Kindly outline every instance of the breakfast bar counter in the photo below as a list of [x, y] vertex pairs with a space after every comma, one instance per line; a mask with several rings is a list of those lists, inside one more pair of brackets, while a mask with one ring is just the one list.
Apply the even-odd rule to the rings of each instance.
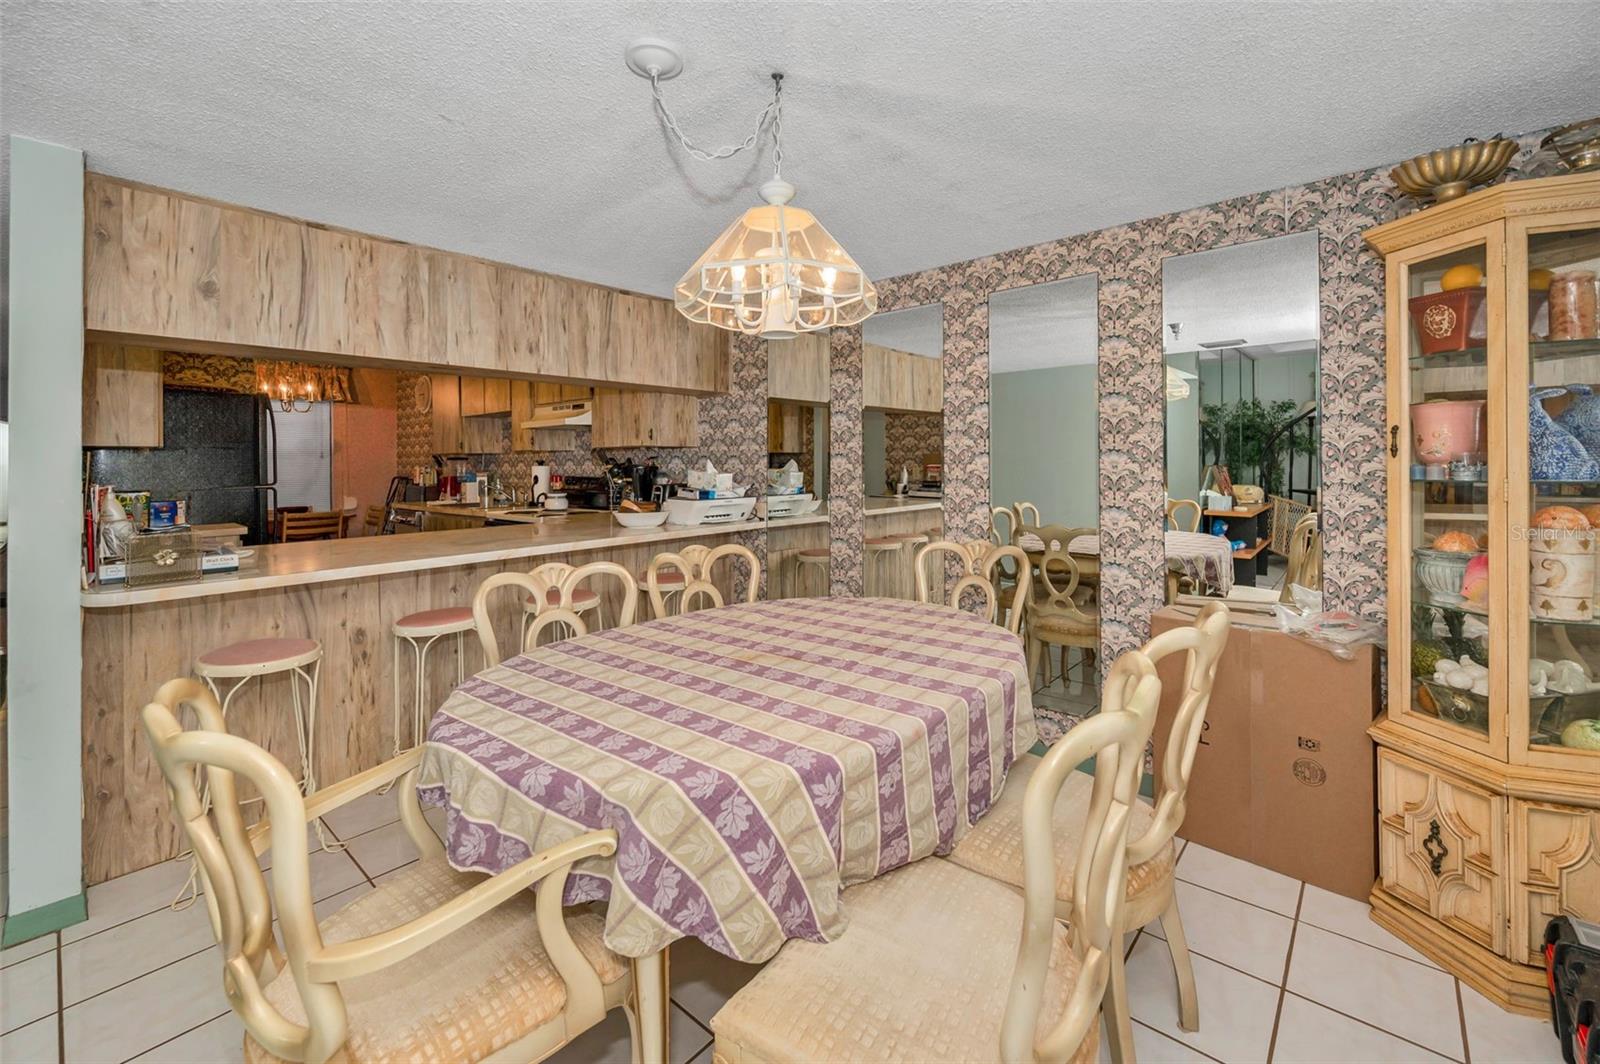
[[[528, 571], [545, 562], [614, 562], [639, 575], [656, 554], [691, 544], [758, 543], [763, 521], [648, 529], [624, 529], [604, 513], [574, 513], [525, 524], [257, 547], [253, 569], [164, 587], [91, 589], [81, 592], [84, 777], [84, 870], [92, 884], [174, 857], [182, 847], [162, 782], [139, 725], [139, 712], [168, 678], [192, 675], [196, 657], [227, 644], [262, 638], [314, 639], [322, 651], [316, 699], [315, 775], [324, 782], [344, 779], [395, 754], [394, 712], [397, 687], [404, 719], [409, 721], [416, 664], [408, 645], [397, 645], [391, 630], [397, 619], [420, 611], [469, 605], [482, 580], [501, 571]], [[247, 683], [232, 700], [228, 712], [230, 730], [260, 744], [299, 776], [301, 764], [288, 681], [282, 673]], [[441, 704], [457, 682], [458, 668], [467, 676], [485, 667], [477, 640], [468, 632], [464, 639], [440, 638], [428, 653], [423, 698], [428, 707]], [[522, 609], [520, 592], [510, 587], [490, 600], [490, 614], [502, 648], [515, 647]], [[616, 625], [623, 595], [615, 578], [596, 578], [588, 584], [602, 599], [585, 621], [603, 627]], [[724, 563], [714, 576], [725, 597], [732, 597], [732, 565]], [[641, 594], [639, 618], [649, 617], [648, 600]]]

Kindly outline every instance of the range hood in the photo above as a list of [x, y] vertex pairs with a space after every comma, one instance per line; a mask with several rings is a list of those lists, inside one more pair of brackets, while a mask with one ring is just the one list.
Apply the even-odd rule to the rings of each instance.
[[536, 405], [533, 409], [533, 416], [520, 424], [519, 428], [530, 429], [559, 428], [581, 426], [588, 426], [592, 424], [592, 403], [587, 400], [572, 400], [557, 403]]

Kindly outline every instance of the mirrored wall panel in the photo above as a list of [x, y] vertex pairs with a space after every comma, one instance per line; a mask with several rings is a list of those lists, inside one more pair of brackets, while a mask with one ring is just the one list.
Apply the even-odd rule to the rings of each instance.
[[1163, 299], [1166, 388], [1166, 534], [1169, 593], [1292, 602], [1292, 584], [1320, 593], [1319, 283], [1316, 233], [1302, 233], [1163, 260]]
[[868, 596], [915, 598], [914, 568], [916, 551], [924, 544], [942, 536], [944, 439], [943, 398], [943, 306], [935, 304], [875, 315], [863, 323], [863, 478], [865, 494], [864, 577]]
[[768, 341], [768, 467], [764, 511], [768, 524], [767, 593], [769, 598], [826, 597], [829, 589], [829, 518], [828, 514], [830, 365], [829, 332], [803, 334], [790, 341]]
[[1032, 613], [1026, 627], [1031, 662], [1037, 665], [1035, 707], [1040, 714], [1082, 715], [1095, 705], [1096, 673], [1092, 660], [1099, 643], [1098, 438], [1097, 394], [1098, 328], [1096, 275], [1090, 275], [992, 293], [989, 303], [991, 539], [1021, 546], [1032, 562]]

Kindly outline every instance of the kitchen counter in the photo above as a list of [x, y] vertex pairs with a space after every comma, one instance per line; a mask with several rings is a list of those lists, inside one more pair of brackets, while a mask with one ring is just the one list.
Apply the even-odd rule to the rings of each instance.
[[[688, 527], [667, 525], [652, 529], [629, 529], [616, 524], [608, 513], [576, 512], [561, 516], [528, 516], [523, 523], [505, 526], [270, 545], [255, 548], [254, 565], [235, 574], [217, 574], [187, 583], [131, 588], [119, 584], [82, 590], [80, 601], [83, 608], [103, 608], [222, 595], [484, 563], [705, 538], [764, 528], [766, 522], [755, 520]], [[450, 508], [482, 511], [482, 507]]]
[[[486, 508], [480, 505], [468, 505], [452, 503], [427, 502], [423, 503], [407, 502], [395, 502], [392, 509], [403, 512], [428, 513], [451, 517], [489, 521], [537, 524], [546, 516], [543, 512], [527, 506]], [[562, 516], [570, 516], [589, 511], [568, 511]]]
[[891, 497], [875, 496], [868, 496], [865, 500], [865, 512], [868, 517], [891, 513], [904, 513], [935, 510], [943, 511], [944, 503], [942, 498]]

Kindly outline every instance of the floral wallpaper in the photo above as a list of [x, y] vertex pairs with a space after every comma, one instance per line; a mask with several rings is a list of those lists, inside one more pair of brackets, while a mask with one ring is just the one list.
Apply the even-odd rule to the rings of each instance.
[[939, 414], [927, 414], [887, 412], [885, 416], [885, 470], [895, 473], [903, 467], [909, 469], [913, 484], [917, 483], [928, 456], [942, 456], [944, 442], [943, 435], [943, 417]]
[[830, 396], [829, 425], [830, 445], [828, 499], [830, 530], [830, 594], [836, 596], [861, 596], [864, 588], [863, 545], [865, 524], [864, 505], [862, 402], [863, 363], [861, 329], [857, 327], [830, 329]]
[[[1394, 191], [1387, 177], [1391, 165], [1251, 195], [878, 282], [881, 312], [939, 303], [944, 310], [945, 449], [945, 526], [953, 539], [983, 538], [988, 532], [988, 296], [996, 291], [1095, 273], [1099, 281], [1100, 498], [1102, 563], [1102, 664], [1148, 638], [1149, 614], [1163, 603], [1164, 413], [1161, 268], [1163, 258], [1303, 231], [1319, 233], [1324, 551], [1324, 591], [1330, 607], [1381, 619], [1385, 610], [1385, 409], [1383, 263], [1361, 240], [1364, 230], [1420, 207]], [[859, 530], [854, 552], [840, 548], [839, 537], [860, 522], [860, 490], [833, 492], [835, 590], [859, 587]], [[1536, 152], [1541, 131], [1520, 136], [1521, 148], [1504, 180], [1548, 175], [1558, 170], [1553, 160]], [[858, 329], [834, 329], [834, 399], [850, 398], [841, 358], [860, 343]], [[859, 419], [839, 416], [833, 434], [838, 476], [861, 465], [837, 453], [854, 428], [859, 451]], [[856, 565], [854, 574], [839, 571], [841, 563]]]

